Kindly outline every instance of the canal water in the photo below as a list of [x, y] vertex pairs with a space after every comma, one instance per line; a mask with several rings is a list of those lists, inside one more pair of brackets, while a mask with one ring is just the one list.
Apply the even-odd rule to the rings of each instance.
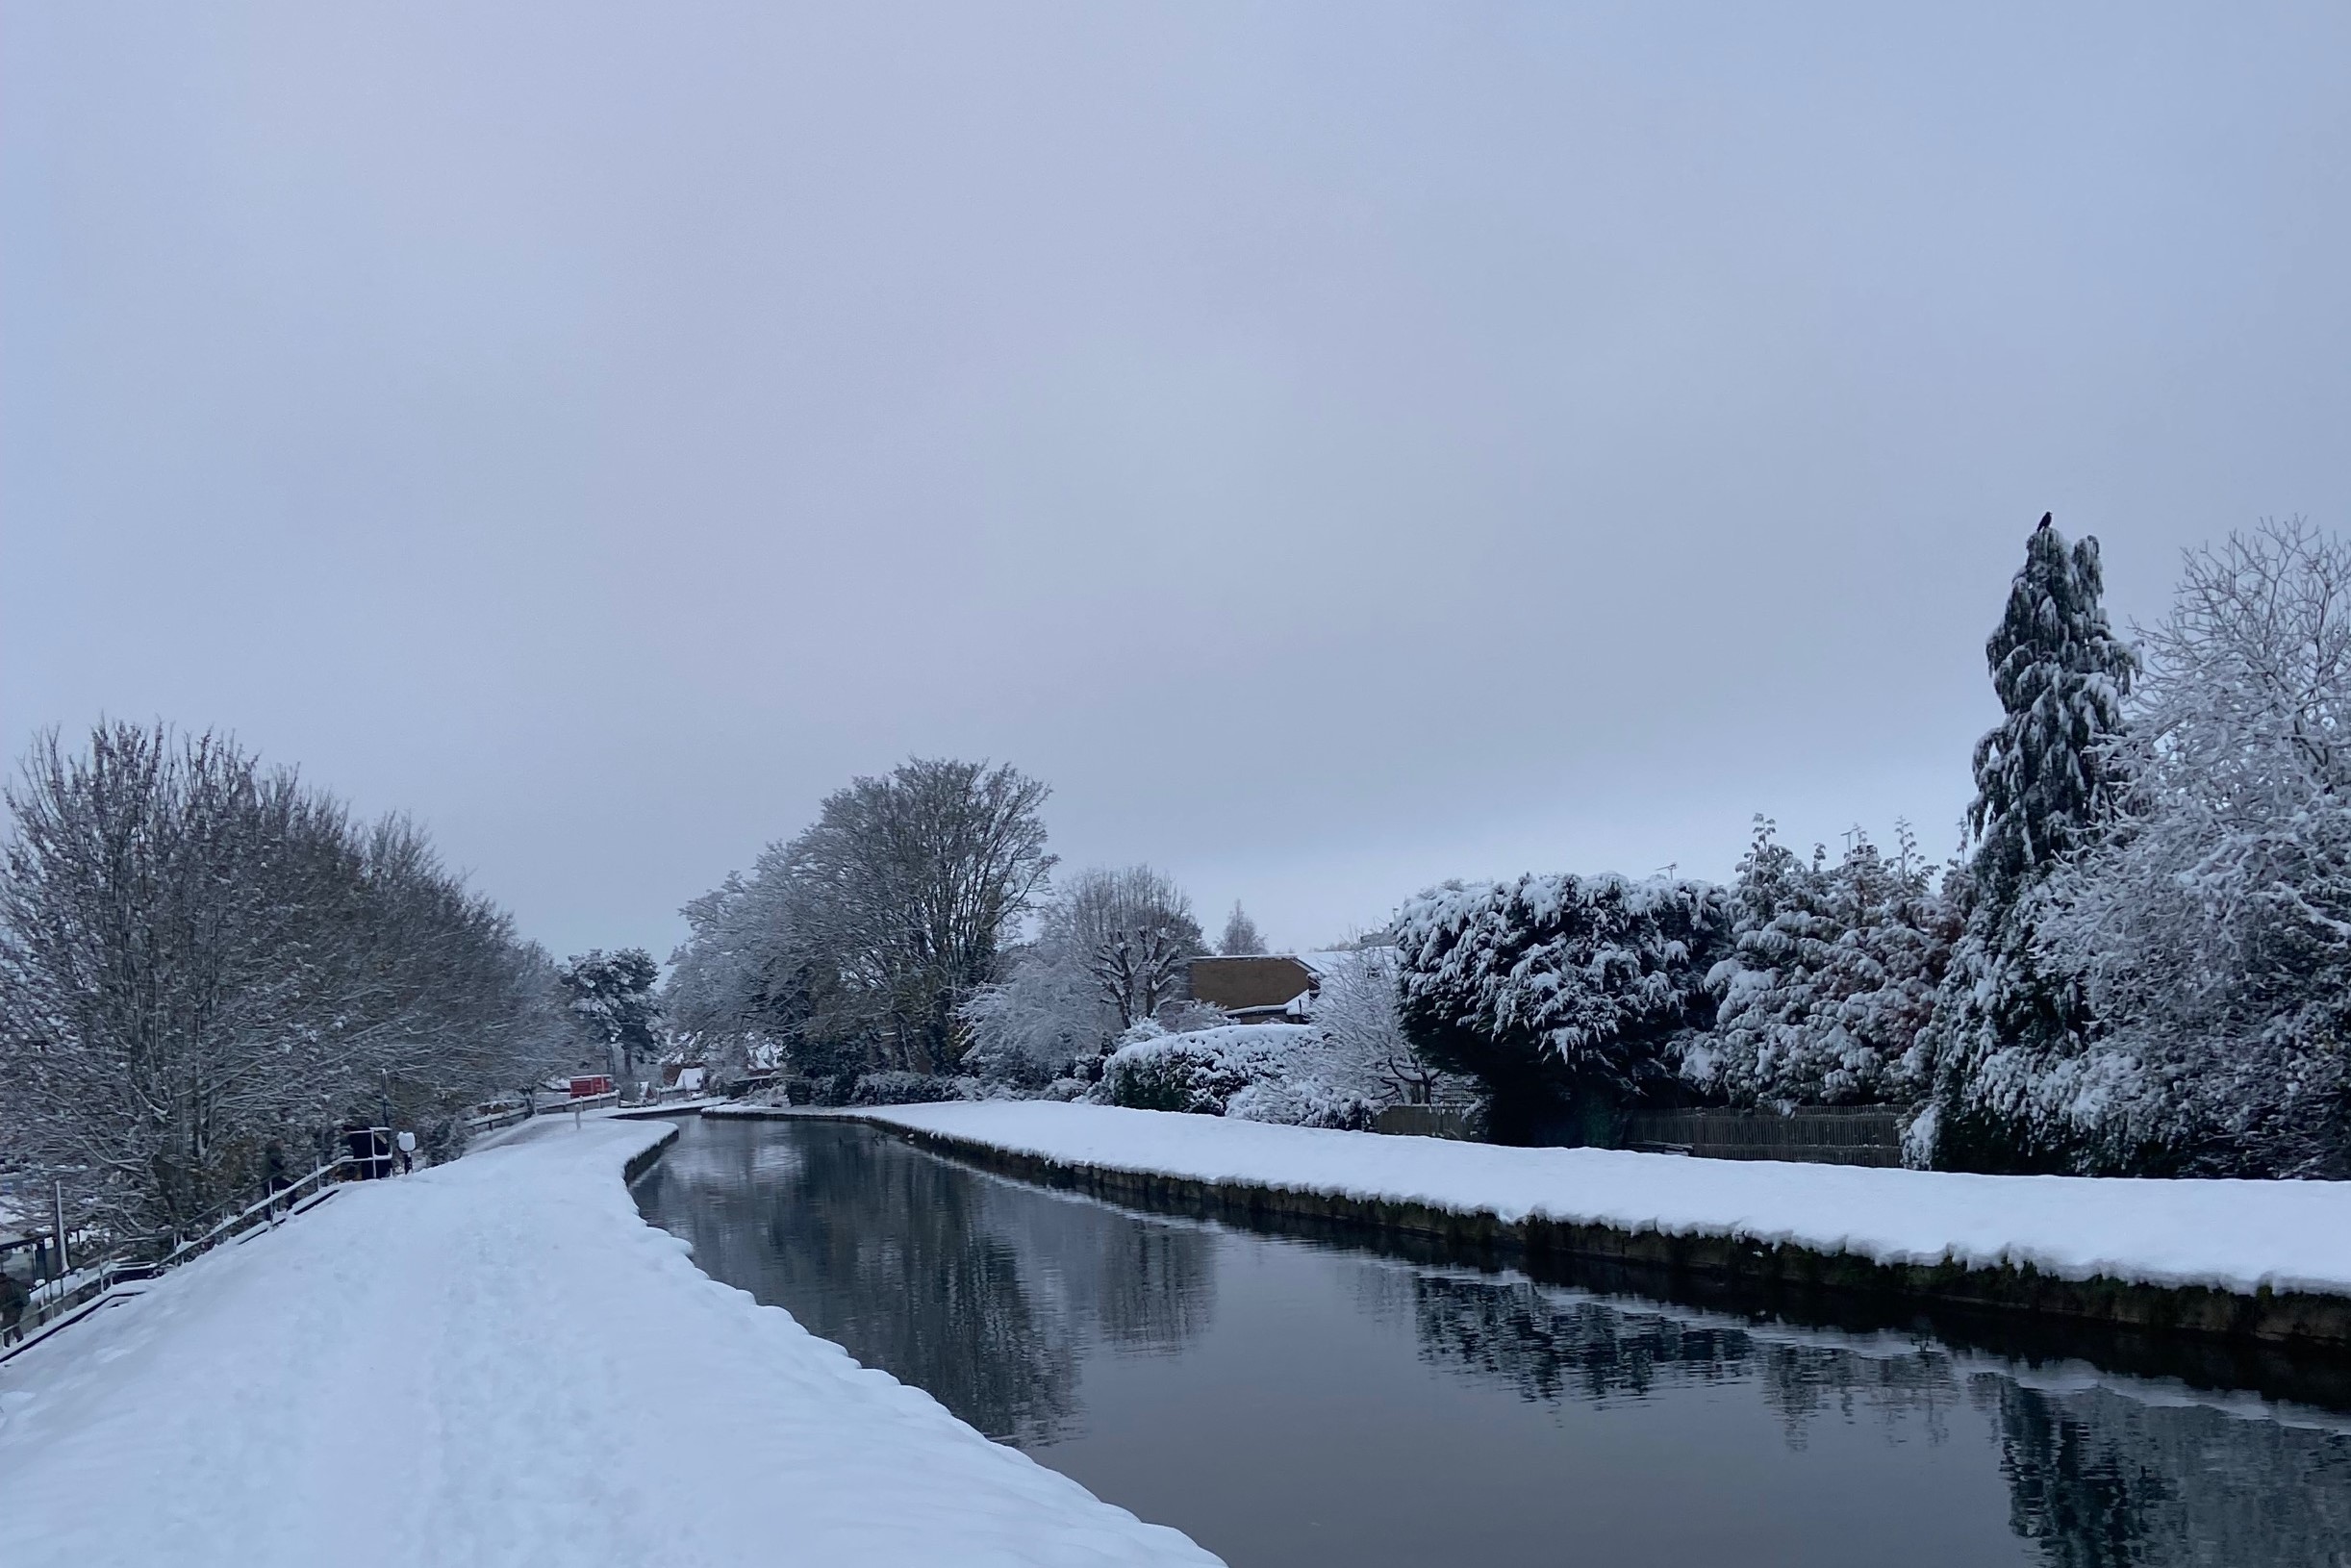
[[1358, 1248], [1135, 1212], [980, 1173], [854, 1124], [693, 1120], [635, 1190], [646, 1218], [692, 1242], [699, 1266], [943, 1402], [954, 1414], [1146, 1519], [1177, 1527], [1238, 1568], [1299, 1564], [1887, 1565], [2351, 1565], [2351, 1416], [2063, 1359], [2005, 1357], [1923, 1333], [1844, 1330], [1535, 1281], [1516, 1274], [1418, 1264]]

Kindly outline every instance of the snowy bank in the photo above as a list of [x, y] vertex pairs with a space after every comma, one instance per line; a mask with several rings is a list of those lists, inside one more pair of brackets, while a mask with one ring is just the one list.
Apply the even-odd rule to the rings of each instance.
[[670, 1134], [668, 1124], [547, 1120], [512, 1143], [407, 1178], [351, 1186], [315, 1213], [207, 1257], [0, 1369], [0, 1558], [24, 1563], [168, 1563], [244, 1568], [375, 1559], [441, 1564], [1210, 1564], [1216, 1560], [1173, 1530], [1143, 1524], [1017, 1452], [987, 1441], [930, 1399], [807, 1333], [787, 1314], [699, 1273], [678, 1240], [643, 1223], [619, 1179], [623, 1164]]
[[[1713, 1239], [1750, 1249], [1786, 1249], [1893, 1269], [2025, 1274], [2039, 1281], [2107, 1281], [2176, 1291], [2304, 1293], [2336, 1301], [2306, 1304], [2291, 1331], [2224, 1328], [2274, 1337], [2337, 1338], [2318, 1319], [2351, 1320], [2351, 1183], [1998, 1176], [1773, 1162], [1733, 1162], [1601, 1150], [1526, 1149], [1273, 1125], [1220, 1118], [1036, 1101], [922, 1105], [855, 1113], [912, 1132], [1062, 1166], [1338, 1201], [1372, 1210], [1416, 1208], [1488, 1219], [1493, 1226], [1596, 1227], [1622, 1235]], [[2107, 1311], [2083, 1314], [2203, 1328], [2216, 1326], [2160, 1314], [2153, 1320]]]

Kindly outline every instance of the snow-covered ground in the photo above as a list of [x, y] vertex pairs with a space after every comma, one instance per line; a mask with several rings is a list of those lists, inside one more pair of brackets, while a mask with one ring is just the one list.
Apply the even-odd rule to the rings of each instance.
[[416, 1564], [1208, 1564], [1216, 1560], [1174, 1530], [1142, 1523], [1017, 1452], [988, 1442], [930, 1399], [807, 1333], [787, 1314], [700, 1274], [678, 1240], [643, 1223], [619, 1180], [623, 1162], [669, 1131], [663, 1123], [546, 1119], [501, 1146], [413, 1176], [348, 1187], [316, 1211], [204, 1258], [0, 1368], [0, 1562], [256, 1568], [348, 1561]]
[[1997, 1176], [1757, 1161], [1726, 1161], [1598, 1150], [1524, 1149], [1285, 1126], [1213, 1117], [1041, 1101], [990, 1101], [895, 1107], [856, 1114], [1073, 1164], [1489, 1212], [1509, 1223], [1532, 1216], [1635, 1230], [1740, 1236], [1894, 1263], [2020, 1264], [2066, 1278], [2109, 1277], [2160, 1285], [2206, 1284], [2247, 1293], [2263, 1286], [2351, 1296], [2351, 1183]]

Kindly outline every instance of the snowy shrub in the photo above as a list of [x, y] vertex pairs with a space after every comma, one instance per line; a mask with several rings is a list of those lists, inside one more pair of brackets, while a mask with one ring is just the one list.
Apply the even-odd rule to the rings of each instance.
[[1307, 1078], [1251, 1083], [1229, 1100], [1224, 1113], [1230, 1118], [1285, 1125], [1355, 1130], [1373, 1130], [1380, 1105], [1376, 1101], [1339, 1089], [1318, 1078]]
[[982, 987], [962, 1004], [958, 1015], [973, 1040], [959, 1065], [983, 1078], [1024, 1090], [1039, 1089], [1069, 1071], [1072, 1064], [1101, 1053], [1109, 1014], [1095, 992], [1090, 977], [1074, 966], [1057, 963], [1031, 947], [1016, 953], [1006, 982]]
[[1808, 864], [1774, 839], [1771, 822], [1758, 817], [1756, 837], [1732, 892], [1734, 914], [1732, 952], [1709, 971], [1706, 983], [1719, 1003], [1716, 1027], [1683, 1053], [1681, 1075], [1698, 1092], [1743, 1105], [1833, 1104], [1912, 1100], [1927, 1087], [1916, 1038], [1930, 1017], [1955, 932], [1953, 918], [1905, 825], [1891, 861], [1861, 834], [1833, 865], [1819, 847]]
[[1148, 1021], [1124, 1033], [1119, 1048], [1104, 1061], [1101, 1080], [1092, 1096], [1100, 1102], [1131, 1108], [1224, 1115], [1235, 1097], [1255, 1084], [1287, 1084], [1301, 1056], [1312, 1053], [1321, 1043], [1320, 1033], [1309, 1025], [1284, 1024], [1228, 1025], [1192, 1033], [1173, 1034]]
[[869, 1073], [858, 1077], [847, 1103], [858, 1106], [875, 1106], [948, 1101], [976, 1097], [977, 1079], [949, 1077], [898, 1071]]
[[1488, 1125], [1499, 1142], [1609, 1141], [1617, 1105], [1670, 1084], [1681, 1049], [1713, 1022], [1714, 1002], [1703, 980], [1729, 944], [1732, 906], [1722, 890], [1703, 882], [1563, 874], [1524, 876], [1508, 883], [1436, 889], [1406, 903], [1399, 919], [1398, 960], [1400, 1009], [1410, 1039], [1433, 1063], [1480, 1078], [1489, 1093]]

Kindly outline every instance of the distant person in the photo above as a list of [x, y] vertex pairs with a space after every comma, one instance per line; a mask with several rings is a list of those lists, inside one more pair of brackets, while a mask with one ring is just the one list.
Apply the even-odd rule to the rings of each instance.
[[413, 1173], [414, 1156], [418, 1144], [415, 1132], [409, 1129], [402, 1129], [395, 1135], [401, 1174], [405, 1175]]
[[280, 1195], [290, 1186], [288, 1158], [283, 1144], [272, 1138], [265, 1148], [265, 1176], [270, 1213], [278, 1211]]
[[31, 1300], [26, 1286], [4, 1269], [0, 1269], [0, 1346], [23, 1339], [22, 1320]]

